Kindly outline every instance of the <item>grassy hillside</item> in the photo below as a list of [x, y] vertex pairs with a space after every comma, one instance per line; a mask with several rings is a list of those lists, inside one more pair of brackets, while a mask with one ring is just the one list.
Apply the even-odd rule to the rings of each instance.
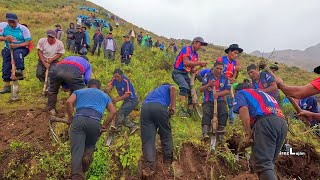
[[[20, 82], [20, 95], [21, 101], [14, 103], [8, 103], [11, 94], [0, 95], [0, 126], [3, 130], [0, 134], [0, 179], [67, 179], [70, 175], [70, 160], [69, 143], [66, 139], [62, 144], [56, 144], [50, 137], [47, 125], [48, 115], [45, 111], [46, 99], [41, 96], [42, 85], [35, 77], [36, 64], [38, 60], [36, 50], [27, 56], [25, 63], [26, 67], [26, 80]], [[173, 132], [175, 161], [174, 166], [175, 179], [186, 179], [186, 175], [191, 179], [228, 179], [253, 176], [244, 174], [246, 167], [246, 159], [237, 160], [227, 143], [223, 144], [214, 155], [207, 154], [208, 145], [200, 141], [201, 135], [201, 121], [196, 116], [188, 119], [172, 118], [171, 123]], [[171, 54], [167, 55], [157, 49], [144, 49], [135, 44], [135, 51], [131, 64], [127, 66], [121, 66], [118, 51], [116, 55], [116, 61], [109, 61], [101, 57], [88, 55], [93, 67], [93, 78], [100, 79], [105, 86], [111, 78], [114, 69], [120, 67], [132, 82], [141, 102], [152, 89], [163, 82], [173, 82], [171, 78], [171, 71], [175, 56]], [[0, 20], [4, 21], [5, 13], [9, 11], [17, 13], [21, 23], [29, 24], [35, 46], [39, 38], [44, 37], [47, 29], [54, 29], [55, 24], [60, 23], [65, 31], [70, 22], [75, 22], [75, 17], [79, 14], [89, 14], [89, 12], [79, 10], [78, 6], [87, 6], [99, 8], [101, 13], [100, 18], [107, 11], [89, 2], [77, 0], [58, 0], [54, 1], [44, 0], [8, 0], [2, 2], [0, 9]], [[97, 150], [94, 156], [94, 161], [87, 175], [87, 179], [138, 179], [139, 160], [141, 156], [141, 143], [139, 135], [128, 136], [126, 128], [111, 147], [104, 147], [104, 137], [104, 133], [97, 144]], [[308, 157], [302, 157], [298, 159], [283, 157], [278, 164], [280, 176], [290, 178], [301, 176], [300, 170], [293, 171], [288, 162], [302, 162], [299, 165], [301, 169], [309, 168], [308, 172], [313, 172], [308, 176], [303, 176], [307, 179], [312, 179], [318, 171], [314, 170], [312, 165], [319, 167], [319, 157], [314, 151], [320, 152], [320, 142], [300, 121], [290, 119], [290, 128], [293, 133], [288, 133], [288, 142], [300, 150], [308, 152]], [[290, 84], [304, 85], [316, 76], [296, 68], [292, 68], [280, 65], [279, 75]], [[210, 45], [200, 52], [200, 59], [208, 61], [211, 67], [213, 60], [224, 54], [223, 47]], [[235, 125], [227, 128], [226, 140], [231, 141], [237, 139], [236, 145], [244, 135], [239, 119]], [[244, 53], [239, 59], [242, 69], [239, 80], [240, 81], [247, 77], [245, 67], [252, 63], [258, 63], [261, 59]], [[133, 27], [137, 32], [145, 30], [126, 22], [126, 25], [115, 28], [113, 33], [119, 45], [123, 42], [122, 36]], [[59, 95], [58, 108], [59, 116], [65, 116], [64, 102], [68, 94], [60, 91]], [[187, 40], [175, 40], [179, 48], [191, 42]], [[139, 122], [139, 111], [135, 110], [131, 116], [135, 122]], [[156, 39], [162, 39], [167, 46], [170, 40], [148, 32]], [[286, 107], [284, 111], [288, 115], [293, 111], [292, 107]], [[61, 125], [60, 129], [64, 135], [67, 128]], [[174, 179], [168, 175], [158, 179]], [[88, 35], [93, 36], [94, 31], [90, 30]], [[63, 57], [73, 55], [67, 52]], [[4, 86], [1, 81], [0, 86]]]

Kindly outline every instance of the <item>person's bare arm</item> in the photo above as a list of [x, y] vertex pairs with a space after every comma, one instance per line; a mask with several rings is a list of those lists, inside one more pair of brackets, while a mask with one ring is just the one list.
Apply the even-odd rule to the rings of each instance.
[[125, 94], [119, 97], [112, 99], [113, 103], [115, 103], [126, 99], [130, 97], [131, 93], [125, 93]]
[[314, 113], [309, 111], [303, 110], [299, 113], [298, 112], [298, 116], [301, 117], [302, 117], [309, 120], [313, 120], [313, 119], [318, 121], [319, 123], [320, 121], [320, 113]]
[[112, 85], [108, 85], [106, 88], [105, 92], [109, 94], [112, 90], [113, 88], [113, 86]]
[[43, 55], [43, 53], [39, 48], [38, 50], [38, 56], [42, 63], [43, 64], [45, 65], [47, 63], [46, 59]]
[[281, 89], [285, 95], [296, 98], [301, 99], [314, 95], [320, 93], [320, 91], [310, 83], [304, 86], [290, 86], [283, 83], [279, 83], [281, 84], [278, 84], [279, 89]]
[[172, 85], [171, 87], [170, 85], [170, 101], [171, 99], [170, 110], [172, 110], [174, 114], [176, 110], [176, 98], [177, 94], [176, 87]]
[[200, 88], [200, 91], [203, 92], [207, 90], [207, 89], [215, 84], [215, 81], [213, 80], [211, 81], [207, 84], [206, 85], [202, 85]]
[[269, 87], [264, 89], [259, 89], [262, 91], [266, 93], [273, 92], [277, 90], [277, 87], [276, 82], [272, 82]]
[[25, 41], [25, 42], [18, 44], [10, 44], [10, 48], [14, 48], [25, 47], [30, 45], [30, 41]]
[[206, 62], [201, 61], [195, 62], [194, 62], [190, 60], [189, 61], [189, 57], [184, 57], [183, 60], [184, 65], [189, 67], [200, 66], [204, 66], [208, 63]]
[[66, 107], [68, 116], [68, 123], [71, 124], [73, 115], [73, 108], [76, 101], [76, 96], [77, 95], [73, 94], [67, 99], [66, 103]]
[[224, 90], [220, 92], [216, 92], [215, 94], [217, 95], [214, 95], [218, 98], [220, 96], [225, 96], [229, 94], [230, 94], [230, 90]]
[[57, 54], [53, 57], [48, 59], [48, 63], [50, 64], [54, 61], [59, 59], [62, 55], [63, 54], [59, 53]]
[[251, 132], [250, 121], [250, 117], [248, 107], [244, 106], [242, 106], [239, 110], [239, 116], [242, 122], [245, 132], [248, 137], [251, 137]]
[[108, 116], [104, 123], [103, 128], [106, 128], [110, 123], [112, 121], [116, 114], [116, 110], [113, 104], [111, 103], [109, 103], [106, 108], [107, 108], [107, 109], [109, 112]]

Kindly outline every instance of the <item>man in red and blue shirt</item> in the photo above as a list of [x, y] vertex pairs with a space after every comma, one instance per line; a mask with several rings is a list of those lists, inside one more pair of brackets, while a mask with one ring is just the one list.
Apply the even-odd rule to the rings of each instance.
[[48, 101], [48, 109], [52, 115], [56, 115], [56, 107], [57, 97], [60, 87], [60, 86], [67, 87], [70, 91], [71, 95], [75, 90], [83, 89], [91, 78], [92, 71], [92, 67], [88, 60], [87, 56], [70, 56], [65, 58], [61, 61], [57, 63], [57, 64], [49, 73], [49, 78]]
[[255, 89], [251, 89], [250, 85], [241, 82], [236, 88], [236, 90], [234, 105], [234, 112], [239, 114], [246, 134], [245, 139], [245, 143], [248, 144], [252, 138], [253, 140], [251, 160], [253, 166], [253, 170], [257, 173], [260, 179], [277, 179], [276, 173], [274, 169], [274, 163], [280, 151], [286, 137], [288, 129], [288, 126], [284, 116], [276, 100], [268, 94], [260, 90]]
[[253, 89], [258, 89], [266, 93], [267, 93], [277, 100], [278, 104], [280, 101], [280, 99], [278, 99], [277, 92], [277, 86], [275, 81], [271, 74], [268, 73], [264, 71], [260, 72], [259, 71], [258, 67], [254, 64], [252, 64], [248, 66], [247, 69], [248, 74], [252, 80], [252, 83]]
[[[225, 50], [226, 56], [219, 57], [216, 61], [216, 62], [220, 62], [224, 64], [223, 74], [228, 78], [232, 85], [235, 81], [235, 80], [238, 76], [238, 72], [240, 71], [240, 67], [238, 61], [236, 60], [238, 57], [243, 51], [243, 49], [238, 46], [240, 45], [236, 44], [232, 44], [226, 49]], [[229, 110], [229, 118], [230, 124], [233, 124], [234, 123], [235, 115], [233, 111], [233, 98], [229, 95], [227, 96], [226, 97], [227, 101]]]
[[174, 64], [174, 69], [172, 73], [172, 78], [174, 81], [179, 87], [180, 93], [179, 92], [181, 103], [182, 108], [181, 106], [180, 116], [183, 117], [189, 116], [187, 115], [188, 109], [187, 111], [185, 107], [186, 105], [186, 100], [188, 96], [188, 103], [190, 104], [192, 103], [191, 96], [190, 79], [188, 74], [191, 72], [195, 73], [196, 69], [194, 68], [197, 66], [206, 66], [207, 62], [199, 61], [198, 59], [198, 55], [197, 51], [201, 49], [202, 46], [206, 46], [208, 44], [201, 37], [197, 37], [195, 38], [194, 38], [191, 46], [187, 46], [182, 48], [182, 49], [176, 58], [176, 60]]
[[[304, 110], [314, 113], [319, 113], [318, 109], [317, 98], [314, 96], [310, 96], [305, 98], [299, 101], [299, 105], [302, 110]], [[310, 126], [312, 127], [317, 125], [318, 124], [316, 120], [313, 119], [309, 121]]]
[[118, 131], [120, 131], [122, 124], [129, 128], [130, 130], [130, 134], [133, 134], [138, 128], [138, 126], [133, 122], [129, 119], [129, 114], [137, 107], [139, 103], [138, 98], [135, 93], [133, 86], [128, 78], [123, 74], [122, 70], [118, 69], [115, 69], [113, 73], [113, 77], [111, 81], [109, 83], [107, 89], [107, 93], [111, 92], [113, 87], [116, 87], [117, 92], [119, 96], [120, 97], [113, 98], [112, 101], [114, 104], [120, 101], [123, 101], [123, 103], [119, 110], [118, 109], [117, 115], [115, 121], [115, 126], [117, 127], [111, 127]]
[[[200, 89], [200, 91], [204, 92], [203, 105], [202, 104], [203, 111], [202, 126], [203, 140], [207, 140], [209, 137], [208, 133], [211, 125], [211, 121], [213, 117], [213, 106], [214, 98], [217, 98], [218, 124], [218, 132], [222, 132], [218, 136], [219, 139], [222, 139], [224, 134], [223, 133], [227, 122], [228, 116], [228, 112], [226, 103], [225, 96], [229, 94], [231, 86], [229, 81], [227, 77], [223, 73], [222, 75], [223, 69], [223, 64], [220, 62], [216, 62], [210, 73], [206, 74], [204, 78], [203, 83]], [[216, 92], [213, 93], [213, 86], [215, 86]]]

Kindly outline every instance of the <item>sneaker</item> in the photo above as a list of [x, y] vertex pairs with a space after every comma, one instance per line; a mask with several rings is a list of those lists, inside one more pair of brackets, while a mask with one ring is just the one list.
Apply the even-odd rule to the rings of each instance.
[[53, 109], [48, 112], [52, 115], [50, 116], [56, 116], [56, 114], [57, 114], [55, 109]]
[[11, 98], [11, 102], [18, 101], [19, 99], [19, 97], [18, 96], [14, 96]]
[[4, 86], [3, 90], [0, 91], [0, 94], [11, 93], [11, 86]]
[[209, 133], [204, 133], [203, 136], [203, 141], [208, 141], [210, 137], [208, 134]]
[[134, 134], [136, 131], [137, 129], [138, 131], [139, 127], [135, 125], [135, 127], [134, 125], [131, 129], [130, 127], [130, 135]]

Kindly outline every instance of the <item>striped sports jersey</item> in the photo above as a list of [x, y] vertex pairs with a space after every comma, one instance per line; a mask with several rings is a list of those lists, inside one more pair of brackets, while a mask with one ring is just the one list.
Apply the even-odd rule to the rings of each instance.
[[234, 107], [234, 111], [235, 113], [239, 113], [239, 109], [244, 106], [248, 107], [250, 118], [250, 124], [252, 125], [254, 124], [257, 117], [261, 116], [272, 115], [272, 114], [277, 116], [281, 118], [285, 118], [277, 102], [273, 97], [268, 94], [258, 90], [252, 89], [244, 89], [239, 91], [235, 94]]
[[223, 63], [224, 68], [223, 73], [226, 77], [231, 78], [232, 78], [235, 72], [235, 68], [238, 64], [239, 63], [235, 60], [230, 61], [227, 57], [228, 56], [221, 56], [223, 57], [219, 57], [216, 61], [216, 62], [220, 62]]
[[183, 60], [184, 57], [188, 57], [190, 61], [197, 62], [198, 60], [198, 53], [193, 51], [192, 50], [192, 46], [187, 46], [183, 48], [182, 49], [176, 58], [176, 60], [174, 64], [174, 69], [182, 70], [186, 72], [190, 72], [191, 71], [191, 67], [188, 67], [184, 65]]

